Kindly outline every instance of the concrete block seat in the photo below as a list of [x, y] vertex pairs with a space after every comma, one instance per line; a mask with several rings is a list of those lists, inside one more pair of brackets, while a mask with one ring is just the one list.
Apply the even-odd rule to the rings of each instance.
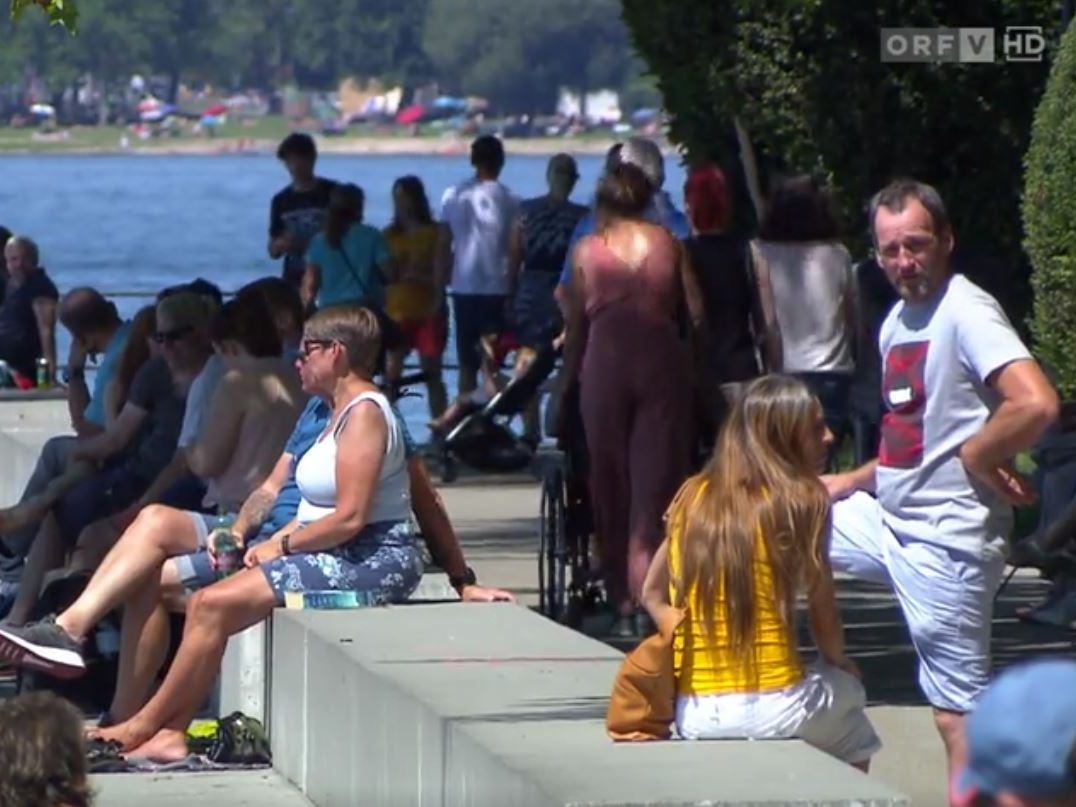
[[515, 605], [414, 605], [346, 611], [276, 611], [273, 619], [269, 719], [276, 768], [316, 805], [475, 805], [834, 805], [900, 805], [908, 800], [894, 790], [798, 741], [753, 742], [745, 741], [614, 744], [605, 736], [603, 720], [612, 679], [623, 656], [616, 650]]

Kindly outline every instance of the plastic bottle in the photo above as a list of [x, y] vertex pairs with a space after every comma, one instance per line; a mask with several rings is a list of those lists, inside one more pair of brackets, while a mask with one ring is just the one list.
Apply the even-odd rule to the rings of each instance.
[[242, 565], [243, 553], [231, 531], [234, 521], [222, 508], [218, 513], [212, 532], [216, 554], [216, 569], [227, 576], [241, 569]]

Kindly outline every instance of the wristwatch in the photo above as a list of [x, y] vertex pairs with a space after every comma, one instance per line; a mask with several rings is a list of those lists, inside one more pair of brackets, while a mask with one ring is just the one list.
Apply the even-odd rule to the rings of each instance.
[[473, 569], [468, 566], [463, 574], [449, 577], [449, 583], [458, 593], [462, 594], [462, 590], [466, 587], [476, 585], [477, 581], [476, 575]]

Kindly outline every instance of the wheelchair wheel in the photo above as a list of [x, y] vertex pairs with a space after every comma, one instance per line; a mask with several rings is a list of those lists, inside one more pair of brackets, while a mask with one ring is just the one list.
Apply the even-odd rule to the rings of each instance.
[[542, 490], [540, 520], [539, 583], [540, 608], [547, 617], [559, 621], [564, 617], [568, 606], [566, 534], [566, 509], [563, 473], [559, 468], [546, 474]]

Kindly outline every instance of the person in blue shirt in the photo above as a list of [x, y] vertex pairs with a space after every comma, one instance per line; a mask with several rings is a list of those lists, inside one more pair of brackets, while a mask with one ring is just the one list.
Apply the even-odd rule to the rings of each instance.
[[369, 303], [383, 310], [385, 302], [385, 288], [390, 278], [391, 260], [389, 248], [380, 230], [363, 223], [364, 193], [358, 186], [351, 184], [337, 185], [331, 193], [324, 230], [313, 237], [306, 253], [306, 268], [301, 287], [302, 301], [308, 309], [316, 303], [319, 308], [346, 303]]
[[[656, 190], [652, 203], [646, 214], [646, 218], [653, 223], [664, 225], [678, 240], [684, 240], [691, 236], [691, 225], [685, 214], [676, 208], [668, 194], [661, 189], [665, 180], [664, 158], [658, 146], [648, 138], [634, 137], [622, 144], [615, 144], [606, 155], [605, 173], [620, 162], [636, 165], [644, 172]], [[597, 231], [596, 210], [592, 207], [590, 211], [580, 219], [572, 233], [559, 281], [558, 298], [571, 283], [572, 271], [572, 257], [575, 245], [584, 237]]]
[[[130, 322], [121, 319], [115, 305], [92, 288], [80, 287], [67, 292], [61, 303], [59, 319], [71, 334], [72, 340], [67, 365], [61, 376], [68, 388], [68, 405], [73, 427], [77, 435], [84, 437], [102, 432], [106, 424], [106, 390], [115, 375], [130, 332]], [[87, 359], [98, 357], [92, 395], [85, 380]]]
[[[121, 647], [120, 675], [113, 701], [103, 722], [122, 721], [139, 710], [149, 696], [157, 664], [135, 666], [124, 662], [136, 648], [168, 647], [166, 610], [182, 608], [186, 595], [217, 582], [222, 575], [213, 565], [210, 546], [190, 551], [197, 542], [191, 513], [155, 504], [145, 509], [119, 542], [78, 599], [54, 619], [28, 624], [22, 628], [0, 628], [0, 647], [11, 647], [11, 636], [17, 634], [19, 651], [11, 661], [43, 672], [72, 676], [84, 668], [83, 645], [99, 620], [123, 603], [126, 641]], [[237, 544], [248, 547], [271, 538], [295, 517], [301, 499], [294, 475], [299, 458], [310, 449], [331, 420], [331, 405], [317, 397], [310, 399], [270, 476], [247, 498], [230, 530]], [[513, 596], [506, 591], [479, 586], [473, 571], [468, 567], [446, 511], [405, 424], [403, 430], [413, 512], [433, 559], [443, 568], [463, 601], [513, 601]], [[399, 423], [405, 423], [394, 408]]]

